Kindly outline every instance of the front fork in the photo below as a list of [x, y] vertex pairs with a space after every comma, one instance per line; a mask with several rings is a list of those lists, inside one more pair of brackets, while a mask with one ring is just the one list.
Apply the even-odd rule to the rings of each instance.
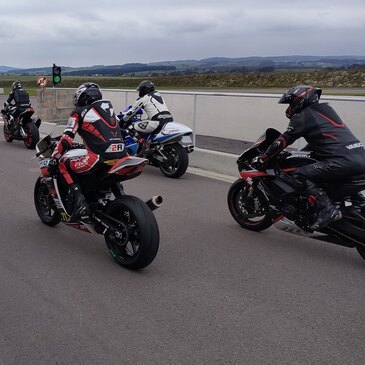
[[[270, 200], [266, 192], [263, 188], [260, 187], [259, 183], [255, 182], [254, 183], [250, 177], [248, 180], [244, 179], [244, 180], [249, 186], [249, 190], [247, 196], [248, 198], [252, 198], [254, 194], [255, 189], [259, 190], [263, 195], [267, 201], [272, 219], [272, 224], [273, 224], [281, 220], [284, 216], [276, 207], [270, 203]], [[254, 202], [255, 210], [259, 210], [260, 209], [259, 200], [258, 198], [253, 198]]]

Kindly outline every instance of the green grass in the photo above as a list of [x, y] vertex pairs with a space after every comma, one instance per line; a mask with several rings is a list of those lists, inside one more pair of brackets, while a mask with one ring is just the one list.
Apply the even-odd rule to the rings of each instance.
[[[232, 73], [218, 73], [183, 75], [168, 75], [149, 77], [156, 85], [158, 89], [198, 90], [225, 91], [248, 91], [251, 89], [279, 89], [284, 91], [288, 88], [300, 84], [307, 84], [326, 89], [336, 89], [336, 93], [342, 94], [341, 89], [345, 95], [350, 93], [346, 89], [354, 89], [355, 95], [365, 95], [365, 70], [361, 69], [329, 71], [327, 70], [308, 70], [281, 72], [262, 73], [256, 72]], [[97, 82], [101, 88], [112, 88], [135, 89], [141, 81], [147, 78], [146, 76], [142, 77], [120, 76], [111, 77], [103, 76], [93, 77], [63, 76], [62, 81], [59, 87], [68, 88], [75, 88], [87, 81]], [[36, 91], [40, 89], [36, 83], [37, 76], [18, 76], [0, 75], [0, 87], [4, 88], [7, 94], [13, 81], [19, 79], [31, 95], [35, 95]], [[48, 87], [52, 87], [51, 76], [47, 76], [48, 82]]]

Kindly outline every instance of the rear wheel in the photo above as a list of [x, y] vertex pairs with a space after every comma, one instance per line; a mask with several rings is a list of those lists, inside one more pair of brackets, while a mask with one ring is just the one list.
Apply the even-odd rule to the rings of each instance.
[[11, 135], [7, 125], [4, 122], [3, 131], [4, 137], [7, 142], [11, 143], [13, 141], [13, 137]]
[[356, 248], [358, 252], [365, 261], [365, 246], [363, 246], [357, 245]]
[[30, 121], [24, 126], [24, 130], [26, 134], [25, 138], [24, 139], [24, 143], [27, 149], [34, 149], [39, 140], [39, 132], [38, 128], [34, 122]]
[[169, 159], [165, 163], [161, 163], [160, 168], [161, 171], [165, 176], [173, 178], [178, 178], [182, 176], [186, 171], [188, 167], [189, 161], [188, 154], [186, 150], [182, 145], [178, 143], [170, 144], [163, 147], [162, 153]]
[[352, 230], [352, 235], [354, 235], [354, 237], [359, 243], [356, 244], [355, 247], [358, 252], [363, 259], [365, 260], [365, 225], [363, 220], [365, 217], [365, 208], [361, 208], [361, 213], [362, 219], [355, 219], [351, 221], [351, 224], [356, 228]]
[[244, 228], [255, 231], [260, 231], [269, 228], [272, 224], [272, 217], [269, 205], [262, 193], [260, 191], [253, 189], [243, 180], [240, 179], [233, 183], [229, 190], [227, 200], [230, 212], [234, 219]]
[[333, 224], [331, 228], [335, 233], [335, 236], [344, 241], [354, 245], [361, 257], [365, 260], [365, 225], [364, 221], [365, 215], [365, 208], [359, 209], [353, 209], [349, 208], [347, 211], [345, 206], [344, 208], [343, 215], [345, 218]]
[[113, 229], [106, 232], [105, 237], [106, 244], [110, 253], [115, 261], [124, 267], [135, 270], [141, 269], [149, 265], [154, 259], [158, 251], [159, 245], [159, 229], [155, 218], [152, 212], [144, 202], [138, 198], [133, 196], [123, 196], [111, 202], [105, 212], [120, 223], [115, 222]]
[[49, 226], [53, 226], [59, 223], [61, 219], [59, 212], [56, 207], [55, 203], [45, 183], [43, 183], [41, 178], [39, 177], [36, 183], [34, 191], [34, 201], [37, 212], [39, 216], [43, 223]]

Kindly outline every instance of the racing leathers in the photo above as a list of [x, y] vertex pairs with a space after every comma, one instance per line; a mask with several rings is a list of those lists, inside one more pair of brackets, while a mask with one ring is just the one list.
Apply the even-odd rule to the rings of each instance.
[[266, 151], [262, 158], [264, 162], [268, 161], [297, 139], [303, 137], [308, 143], [308, 148], [313, 152], [313, 156], [319, 161], [312, 164], [298, 167], [293, 174], [297, 179], [306, 184], [307, 188], [307, 192], [317, 198], [318, 205], [321, 210], [318, 217], [318, 221], [312, 226], [312, 230], [316, 230], [341, 217], [340, 212], [335, 208], [325, 192], [316, 185], [316, 183], [335, 181], [342, 178], [352, 175], [360, 174], [365, 172], [365, 152], [363, 144], [358, 140], [344, 123], [334, 109], [326, 103], [320, 103], [316, 102], [305, 108], [302, 112], [292, 116], [287, 130], [278, 137]]
[[[19, 115], [25, 110], [30, 107], [30, 100], [29, 95], [27, 91], [21, 88], [20, 89], [16, 89], [12, 91], [9, 95], [5, 105], [7, 109], [6, 111], [16, 120]], [[13, 106], [17, 107], [12, 111], [9, 107]]]
[[[89, 105], [81, 107], [76, 107], [74, 111], [70, 115], [67, 126], [54, 151], [52, 157], [59, 160], [59, 169], [66, 183], [70, 185], [74, 183], [73, 174], [87, 173], [102, 166], [104, 161], [108, 160], [119, 159], [128, 155], [124, 148], [124, 143], [113, 108], [109, 100], [98, 100]], [[76, 132], [80, 135], [88, 154], [82, 156], [72, 157], [65, 153], [71, 148]]]
[[146, 113], [148, 117], [148, 120], [143, 120], [133, 123], [133, 127], [137, 132], [142, 133], [148, 134], [153, 133], [158, 133], [166, 123], [173, 121], [173, 118], [166, 105], [166, 104], [158, 91], [154, 91], [148, 94], [147, 94], [142, 97], [138, 98], [135, 103], [123, 116], [123, 121], [126, 122], [136, 115], [139, 109], [143, 109]]
[[334, 109], [326, 103], [314, 103], [306, 108], [300, 113], [296, 114], [291, 118], [287, 130], [279, 136], [277, 140], [272, 143], [263, 156], [263, 160], [268, 159], [276, 155], [289, 145], [302, 136], [307, 141], [309, 149], [313, 151], [313, 156], [320, 161], [313, 164], [297, 168], [295, 173], [305, 176], [309, 179], [316, 182], [333, 181], [341, 177], [358, 174], [365, 172], [365, 152], [363, 144], [358, 140], [344, 123]]

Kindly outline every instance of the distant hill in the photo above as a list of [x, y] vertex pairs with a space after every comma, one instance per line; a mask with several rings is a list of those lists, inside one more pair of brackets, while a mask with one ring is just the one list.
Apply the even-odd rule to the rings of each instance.
[[[197, 60], [185, 60], [167, 61], [147, 63], [130, 63], [119, 65], [96, 65], [88, 67], [82, 67], [78, 68], [62, 66], [62, 75], [77, 76], [138, 76], [177, 75], [184, 75], [204, 73], [229, 72], [250, 72], [254, 71], [263, 72], [285, 71], [296, 70], [341, 70], [350, 69], [358, 67], [365, 67], [365, 56], [299, 56], [251, 57], [228, 58], [226, 57], [214, 57]], [[52, 67], [29, 68], [25, 69], [18, 69], [6, 66], [0, 66], [0, 73], [14, 75], [50, 75], [52, 72]]]
[[0, 73], [6, 73], [6, 72], [19, 70], [19, 69], [11, 67], [5, 66], [0, 66]]

